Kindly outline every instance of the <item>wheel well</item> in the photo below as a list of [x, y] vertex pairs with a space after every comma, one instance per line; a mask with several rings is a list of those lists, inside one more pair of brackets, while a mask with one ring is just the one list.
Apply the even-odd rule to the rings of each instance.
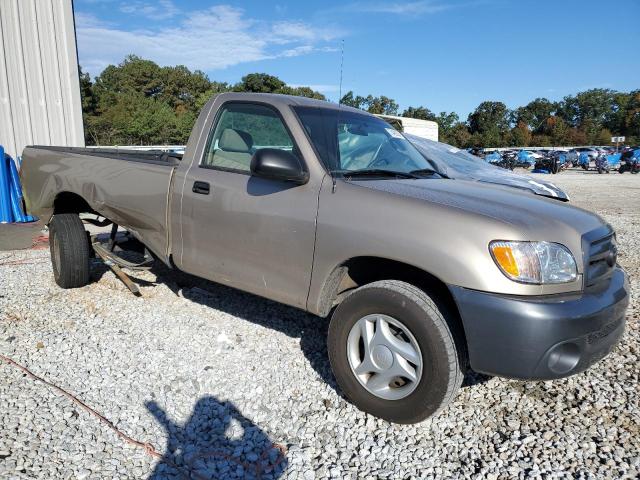
[[447, 285], [437, 277], [417, 267], [402, 262], [376, 257], [356, 257], [347, 261], [335, 269], [325, 284], [320, 304], [322, 317], [328, 315], [333, 307], [337, 306], [351, 291], [361, 286], [380, 280], [400, 280], [415, 286], [426, 292], [443, 312], [455, 337], [466, 348], [467, 343], [463, 325], [456, 303]]
[[93, 210], [85, 200], [79, 195], [72, 192], [61, 192], [56, 197], [54, 201], [54, 207], [53, 214], [72, 213], [78, 213], [93, 212]]

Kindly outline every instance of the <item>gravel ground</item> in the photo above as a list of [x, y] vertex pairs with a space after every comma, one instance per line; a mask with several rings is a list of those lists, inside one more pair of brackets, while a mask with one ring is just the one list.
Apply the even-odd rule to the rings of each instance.
[[97, 263], [93, 267], [94, 282], [81, 290], [63, 291], [54, 284], [47, 250], [0, 252], [0, 352], [81, 398], [133, 438], [153, 444], [164, 456], [161, 461], [124, 442], [110, 429], [59, 393], [0, 361], [0, 478], [165, 478], [188, 470], [194, 478], [525, 478], [637, 478], [640, 473], [639, 343], [638, 339], [640, 259], [640, 176], [565, 172], [551, 179], [568, 191], [574, 204], [597, 212], [617, 228], [621, 263], [631, 275], [633, 295], [625, 338], [611, 355], [583, 374], [553, 382], [520, 382], [471, 374], [454, 403], [432, 420], [413, 426], [393, 425], [358, 411], [337, 393], [326, 358], [326, 323], [303, 312], [159, 267], [136, 276], [144, 291], [142, 299], [131, 295], [109, 270]]

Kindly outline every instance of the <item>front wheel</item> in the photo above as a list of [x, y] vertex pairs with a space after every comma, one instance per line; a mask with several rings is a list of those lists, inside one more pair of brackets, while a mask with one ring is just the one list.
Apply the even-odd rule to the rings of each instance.
[[410, 284], [392, 280], [375, 282], [361, 287], [348, 296], [335, 310], [330, 323], [328, 337], [329, 358], [336, 380], [346, 395], [359, 409], [392, 422], [401, 423], [417, 423], [432, 415], [452, 401], [462, 382], [465, 362], [462, 347], [457, 345], [443, 312], [425, 292]]

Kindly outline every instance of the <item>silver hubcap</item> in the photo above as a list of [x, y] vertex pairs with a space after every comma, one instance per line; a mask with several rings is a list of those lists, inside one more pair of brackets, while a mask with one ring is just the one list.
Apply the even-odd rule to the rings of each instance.
[[357, 321], [351, 329], [347, 342], [347, 354], [351, 369], [355, 376], [365, 389], [377, 397], [389, 400], [396, 400], [404, 398], [413, 392], [421, 379], [422, 371], [422, 356], [417, 342], [407, 327], [399, 321], [389, 316], [380, 314], [372, 314], [364, 317]]

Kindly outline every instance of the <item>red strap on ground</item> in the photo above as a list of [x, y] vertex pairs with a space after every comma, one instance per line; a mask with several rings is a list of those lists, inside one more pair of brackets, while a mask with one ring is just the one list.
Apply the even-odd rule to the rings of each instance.
[[[25, 373], [26, 375], [35, 380], [43, 383], [52, 388], [59, 393], [67, 397], [86, 411], [97, 418], [127, 443], [143, 449], [150, 456], [160, 459], [180, 472], [186, 478], [191, 478], [194, 476], [200, 480], [209, 480], [209, 478], [199, 474], [192, 468], [188, 471], [166, 458], [163, 454], [159, 453], [151, 443], [138, 441], [120, 430], [108, 419], [104, 416], [75, 396], [62, 388], [33, 373], [27, 368], [8, 357], [0, 354], [0, 359]], [[239, 464], [247, 471], [254, 471], [257, 478], [261, 477], [263, 472], [261, 471], [259, 463], [251, 464], [232, 457], [229, 455], [219, 450], [209, 450], [211, 451], [202, 452], [193, 458], [189, 463], [189, 467], [197, 460], [208, 458], [216, 457]], [[280, 451], [280, 455], [276, 462], [268, 471], [275, 469], [286, 457], [286, 447], [279, 444], [273, 444], [273, 447]], [[265, 460], [268, 455], [268, 450], [262, 454], [261, 460]]]

